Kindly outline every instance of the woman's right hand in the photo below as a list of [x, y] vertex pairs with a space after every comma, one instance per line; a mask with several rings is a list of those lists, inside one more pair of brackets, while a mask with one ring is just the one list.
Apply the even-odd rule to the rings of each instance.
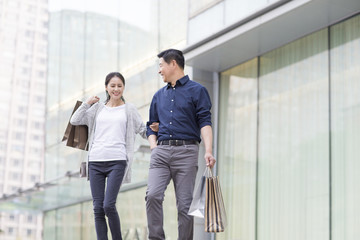
[[149, 126], [152, 131], [157, 132], [159, 131], [159, 122], [154, 122]]
[[92, 96], [88, 98], [86, 102], [90, 105], [91, 105], [99, 101], [101, 99], [97, 96]]

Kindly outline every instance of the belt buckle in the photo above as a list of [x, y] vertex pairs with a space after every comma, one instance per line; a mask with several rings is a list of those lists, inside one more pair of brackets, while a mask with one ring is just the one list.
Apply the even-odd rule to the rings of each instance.
[[169, 145], [172, 146], [180, 146], [182, 142], [182, 140], [174, 139], [173, 140], [169, 140]]

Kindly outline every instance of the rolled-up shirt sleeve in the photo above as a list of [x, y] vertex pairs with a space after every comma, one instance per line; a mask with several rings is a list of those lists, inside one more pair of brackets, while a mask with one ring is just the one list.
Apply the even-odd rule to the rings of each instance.
[[150, 125], [154, 122], [159, 122], [159, 119], [156, 106], [157, 104], [156, 100], [157, 100], [156, 94], [155, 94], [152, 100], [149, 111], [149, 120], [146, 125], [147, 128], [146, 135], [148, 138], [151, 135], [158, 135], [158, 133], [151, 130]]
[[210, 125], [208, 126], [212, 126], [211, 115], [211, 108], [212, 106], [210, 97], [205, 87], [202, 87], [200, 90], [198, 95], [197, 96], [196, 113], [197, 117], [197, 121], [199, 125], [200, 129], [205, 126]]

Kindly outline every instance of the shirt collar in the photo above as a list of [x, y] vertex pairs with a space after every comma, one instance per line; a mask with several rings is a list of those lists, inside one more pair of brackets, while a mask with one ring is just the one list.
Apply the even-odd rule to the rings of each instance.
[[[189, 75], [185, 75], [185, 76], [177, 80], [176, 85], [174, 86], [180, 85], [184, 85], [190, 80], [188, 76]], [[172, 87], [170, 82], [169, 84], [168, 82], [167, 87], [168, 88]]]

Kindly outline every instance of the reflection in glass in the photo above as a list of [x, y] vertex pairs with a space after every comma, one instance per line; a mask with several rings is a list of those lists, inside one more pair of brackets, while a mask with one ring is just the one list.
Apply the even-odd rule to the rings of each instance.
[[93, 206], [92, 201], [88, 201], [81, 204], [82, 212], [82, 225], [81, 223], [82, 238], [80, 239], [89, 240], [97, 240], [97, 237], [95, 229], [95, 224], [93, 210]]
[[54, 210], [52, 211], [46, 212], [46, 214], [44, 214], [44, 224], [45, 222], [43, 229], [43, 239], [52, 239], [54, 238], [54, 234], [56, 231], [56, 211]]
[[220, 178], [226, 208], [229, 225], [224, 234], [218, 234], [217, 239], [230, 239], [255, 240], [255, 215], [256, 193], [256, 157], [257, 111], [257, 59], [254, 59], [231, 69], [221, 74], [220, 89], [220, 116], [218, 160], [219, 164], [218, 174]]
[[305, 37], [266, 54], [260, 58], [259, 105], [258, 198], [257, 228], [259, 240], [329, 240], [329, 146], [328, 59], [327, 28]]
[[76, 205], [56, 210], [56, 225], [57, 231], [55, 232], [56, 236], [55, 240], [56, 239], [81, 239], [81, 223], [82, 225], [81, 216], [81, 205], [79, 204], [77, 205]]
[[[53, 32], [57, 33], [57, 29], [60, 29], [60, 34], [61, 34], [57, 40], [49, 43], [49, 49], [56, 48], [60, 50], [57, 56], [52, 56], [55, 57], [48, 60], [51, 65], [56, 64], [59, 69], [58, 78], [56, 78], [59, 82], [60, 99], [57, 100], [63, 101], [79, 93], [83, 89], [84, 49], [84, 43], [83, 39], [85, 38], [84, 29], [84, 20], [83, 13], [75, 11], [71, 11], [67, 11], [57, 12], [50, 15], [54, 21], [50, 24], [54, 27], [50, 29], [49, 34], [52, 39]], [[52, 81], [48, 81], [53, 85]], [[54, 74], [50, 72], [52, 76]]]
[[360, 213], [360, 194], [358, 190], [360, 187], [360, 150], [359, 146], [360, 138], [360, 83], [359, 79], [360, 73], [360, 15], [330, 28], [331, 53], [331, 112], [332, 122], [331, 126], [332, 134], [331, 150], [332, 156], [332, 235], [332, 240], [349, 240], [358, 239], [360, 235], [360, 221], [359, 217]]
[[189, 1], [159, 1], [159, 37], [159, 51], [169, 48], [170, 45], [173, 48], [181, 49], [186, 47], [186, 41], [188, 14], [187, 15]]

